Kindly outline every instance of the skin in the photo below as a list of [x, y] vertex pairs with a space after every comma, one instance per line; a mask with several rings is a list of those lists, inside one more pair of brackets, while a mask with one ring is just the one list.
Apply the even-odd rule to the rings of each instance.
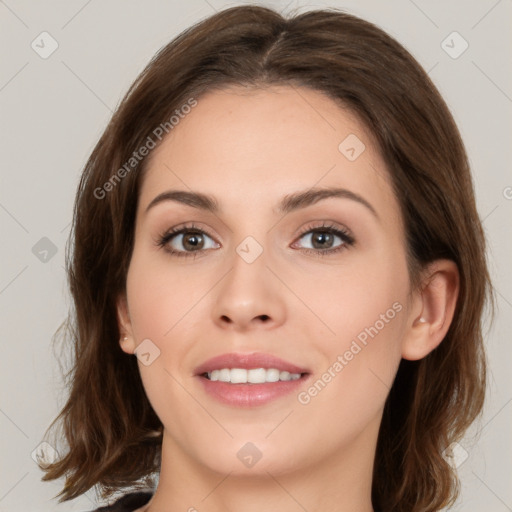
[[[139, 361], [139, 371], [149, 400], [164, 425], [160, 482], [153, 499], [137, 512], [201, 510], [207, 512], [281, 510], [372, 512], [371, 495], [372, 468], [383, 407], [401, 358], [422, 359], [442, 341], [452, 319], [459, 285], [456, 266], [450, 261], [438, 260], [425, 270], [424, 286], [412, 291], [407, 268], [404, 228], [397, 199], [393, 195], [389, 174], [373, 140], [355, 116], [315, 90], [284, 86], [261, 89], [232, 88], [207, 93], [152, 153], [140, 192], [135, 231], [135, 244], [127, 278], [127, 297], [119, 297], [118, 310], [122, 349], [130, 355], [148, 337], [161, 353], [148, 367]], [[308, 404], [300, 403], [295, 392], [262, 406], [242, 409], [219, 403], [204, 392], [193, 369], [213, 356], [228, 352], [267, 352], [306, 368], [312, 373], [301, 389], [307, 391], [367, 327], [372, 326], [396, 303], [403, 307]], [[159, 236], [169, 228], [192, 222], [212, 235], [204, 235], [204, 248], [196, 258], [174, 256], [155, 244]], [[350, 198], [329, 198], [283, 216], [274, 210], [282, 196], [314, 187], [341, 187], [362, 196], [377, 212]], [[315, 248], [312, 237], [325, 220], [349, 231], [356, 243], [335, 254], [318, 257], [303, 251]], [[163, 201], [146, 212], [147, 205], [160, 193], [173, 189], [198, 191], [216, 196], [222, 211], [215, 214], [171, 201]], [[355, 134], [367, 147], [355, 161], [349, 161], [337, 146], [350, 134]], [[248, 235], [254, 238], [264, 251], [249, 265], [235, 250]], [[255, 444], [263, 457], [249, 469], [236, 456], [247, 442]], [[167, 245], [186, 253], [183, 237], [179, 235]], [[341, 245], [338, 237], [317, 252]]]

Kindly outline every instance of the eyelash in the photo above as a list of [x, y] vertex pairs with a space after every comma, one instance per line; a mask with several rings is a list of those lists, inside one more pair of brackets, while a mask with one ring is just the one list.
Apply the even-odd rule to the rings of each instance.
[[[321, 225], [309, 225], [299, 234], [297, 239], [301, 238], [305, 235], [317, 231], [330, 234], [337, 236], [342, 240], [342, 244], [332, 249], [323, 250], [319, 249], [301, 249], [302, 252], [320, 257], [331, 256], [354, 245], [355, 241], [348, 231], [342, 228], [339, 228], [334, 225], [324, 223]], [[157, 246], [164, 249], [172, 255], [180, 257], [191, 257], [195, 258], [198, 254], [206, 250], [191, 251], [177, 251], [166, 246], [176, 235], [187, 233], [204, 234], [213, 240], [213, 237], [206, 230], [198, 228], [194, 223], [184, 226], [178, 226], [168, 230], [159, 236], [156, 242]]]

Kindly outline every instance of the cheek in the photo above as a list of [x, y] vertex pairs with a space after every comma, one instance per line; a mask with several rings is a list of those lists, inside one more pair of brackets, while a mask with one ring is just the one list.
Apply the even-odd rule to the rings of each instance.
[[[324, 361], [322, 366], [310, 381], [299, 392], [297, 399], [299, 410], [296, 418], [304, 421], [296, 426], [306, 437], [311, 436], [313, 442], [320, 446], [331, 443], [331, 450], [335, 446], [340, 449], [350, 445], [367, 427], [376, 428], [387, 397], [389, 393], [401, 359], [400, 343], [403, 333], [405, 307], [398, 301], [391, 302], [391, 298], [383, 294], [379, 297], [369, 295], [364, 302], [366, 306], [361, 313], [359, 300], [362, 296], [352, 297], [353, 301], [345, 310], [341, 310], [336, 324], [337, 338], [322, 346]], [[321, 429], [309, 429], [308, 418], [329, 418], [322, 425]], [[283, 443], [286, 437], [283, 432]]]
[[347, 253], [347, 258], [342, 264], [326, 269], [319, 266], [313, 266], [293, 276], [294, 269], [285, 278], [294, 284], [294, 290], [317, 318], [313, 322], [310, 315], [303, 321], [299, 319], [311, 340], [323, 340], [324, 352], [335, 354], [349, 348], [350, 342], [359, 336], [361, 342], [375, 338], [383, 338], [392, 343], [398, 344], [404, 318], [405, 306], [409, 291], [409, 281], [405, 256], [401, 250], [395, 250], [392, 246], [381, 251], [372, 251]]
[[[359, 257], [349, 269], [342, 269], [336, 278], [339, 284], [333, 287], [332, 276], [315, 281], [315, 292], [310, 296], [322, 319], [329, 328], [329, 336], [315, 338], [310, 330], [309, 338], [316, 340], [324, 356], [322, 368], [317, 368], [321, 377], [305, 390], [301, 404], [310, 403], [318, 412], [335, 404], [341, 421], [346, 422], [346, 413], [357, 413], [357, 421], [363, 423], [378, 413], [383, 405], [393, 381], [401, 358], [401, 346], [406, 324], [406, 303], [409, 291], [409, 281], [405, 256], [399, 251], [394, 251], [390, 251]], [[327, 291], [321, 294], [322, 289]]]
[[158, 257], [148, 252], [141, 251], [134, 252], [127, 278], [127, 293], [129, 298], [130, 316], [136, 338], [139, 342], [148, 337], [160, 346], [172, 339], [174, 347], [175, 334], [181, 327], [180, 322], [189, 315], [187, 314], [205, 293], [204, 279], [196, 273], [185, 271], [177, 265], [172, 265], [159, 253]]
[[188, 375], [179, 368], [185, 359], [189, 348], [184, 330], [189, 317], [187, 313], [204, 292], [200, 290], [194, 291], [194, 287], [184, 272], [178, 269], [172, 270], [171, 267], [148, 253], [134, 251], [127, 278], [127, 290], [132, 327], [137, 344], [150, 340], [151, 359], [149, 364], [138, 361], [139, 371], [146, 394], [152, 406], [167, 430], [180, 433], [179, 437], [186, 438], [188, 416], [200, 415], [200, 411], [194, 411], [195, 403], [187, 392], [190, 385], [187, 381]]

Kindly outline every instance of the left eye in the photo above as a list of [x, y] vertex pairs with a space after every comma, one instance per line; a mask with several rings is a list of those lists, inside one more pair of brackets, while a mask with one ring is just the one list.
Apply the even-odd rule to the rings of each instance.
[[[342, 232], [331, 228], [327, 229], [321, 229], [317, 228], [309, 231], [300, 237], [300, 239], [307, 239], [314, 245], [310, 249], [317, 250], [330, 250], [334, 248], [343, 245], [346, 241], [346, 235]], [[340, 243], [336, 246], [333, 245], [336, 238], [340, 240]]]

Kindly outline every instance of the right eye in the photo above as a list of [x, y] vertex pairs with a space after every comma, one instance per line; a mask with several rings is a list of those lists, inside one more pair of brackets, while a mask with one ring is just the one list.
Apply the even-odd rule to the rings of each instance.
[[[193, 226], [177, 227], [167, 231], [160, 236], [158, 241], [158, 245], [163, 248], [171, 254], [181, 257], [193, 255], [195, 257], [198, 252], [218, 247], [218, 244], [203, 230]], [[204, 239], [208, 239], [212, 242], [209, 243]]]

